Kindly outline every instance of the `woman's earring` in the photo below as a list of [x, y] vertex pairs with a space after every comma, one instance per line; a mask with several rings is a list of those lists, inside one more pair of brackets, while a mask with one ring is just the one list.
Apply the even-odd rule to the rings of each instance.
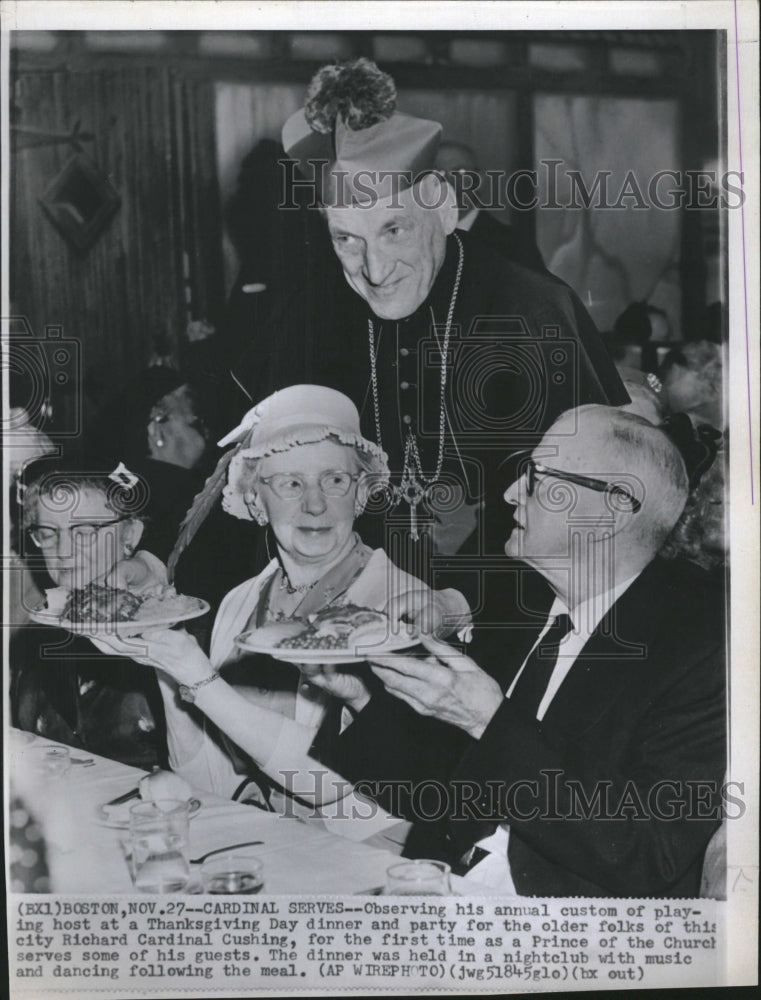
[[135, 548], [133, 544], [129, 542], [125, 542], [123, 547], [125, 556], [129, 559], [134, 554]]
[[155, 444], [156, 442], [157, 447], [163, 447], [165, 442], [163, 438], [159, 436], [160, 437], [157, 437]]
[[259, 526], [266, 526], [269, 522], [266, 512], [257, 504], [257, 494], [255, 490], [243, 490], [243, 500], [246, 507], [251, 516]]

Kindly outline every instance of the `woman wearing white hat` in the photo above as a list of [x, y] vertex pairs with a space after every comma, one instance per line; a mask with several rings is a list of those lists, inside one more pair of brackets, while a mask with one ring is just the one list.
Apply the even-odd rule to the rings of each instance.
[[[241, 785], [241, 774], [257, 773], [262, 801], [273, 805], [273, 782], [318, 805], [346, 795], [348, 783], [326, 770], [318, 781], [310, 750], [320, 727], [339, 729], [339, 718], [326, 718], [326, 709], [336, 694], [348, 709], [343, 725], [370, 700], [371, 691], [357, 672], [336, 673], [313, 684], [302, 675], [295, 686], [283, 680], [294, 672], [285, 664], [269, 665], [269, 678], [233, 641], [241, 632], [292, 617], [304, 618], [331, 605], [352, 604], [398, 615], [402, 608], [424, 614], [430, 623], [465, 622], [470, 614], [463, 597], [455, 591], [434, 592], [393, 565], [382, 549], [369, 550], [352, 528], [372, 493], [389, 481], [386, 454], [361, 435], [357, 408], [344, 394], [321, 386], [299, 385], [276, 392], [251, 410], [240, 425], [219, 444], [236, 444], [219, 465], [227, 468], [222, 505], [232, 515], [270, 526], [278, 552], [259, 575], [235, 588], [224, 600], [216, 617], [208, 659], [191, 636], [180, 630], [152, 632], [140, 638], [141, 660], [157, 667], [166, 708], [171, 767], [194, 784], [231, 797]], [[108, 639], [99, 643], [123, 654], [122, 643]], [[183, 707], [182, 701], [194, 703], [204, 716]], [[234, 687], [219, 675], [234, 679]], [[241, 762], [238, 750], [250, 759]]]

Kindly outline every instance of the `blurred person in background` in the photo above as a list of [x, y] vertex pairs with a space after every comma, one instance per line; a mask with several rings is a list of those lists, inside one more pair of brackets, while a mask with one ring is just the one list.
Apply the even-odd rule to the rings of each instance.
[[657, 376], [652, 373], [638, 370], [622, 365], [617, 365], [620, 374], [631, 401], [619, 408], [625, 411], [638, 414], [656, 426], [660, 424], [666, 415], [666, 409], [663, 397], [663, 386]]
[[665, 401], [671, 413], [685, 412], [699, 433], [710, 433], [710, 428], [715, 428], [718, 447], [717, 459], [691, 494], [683, 514], [661, 553], [668, 558], [682, 556], [715, 573], [725, 573], [729, 552], [726, 495], [726, 465], [728, 453], [728, 432], [723, 396], [724, 347], [707, 339], [686, 343], [668, 355], [662, 368]]
[[11, 522], [11, 536], [8, 555], [9, 619], [11, 631], [28, 622], [28, 611], [41, 603], [42, 593], [39, 586], [21, 553], [23, 548], [17, 541], [20, 512], [18, 495], [18, 483], [25, 467], [40, 457], [56, 452], [56, 446], [40, 427], [44, 422], [45, 414], [42, 409], [36, 419], [28, 412], [27, 405], [29, 401], [11, 368], [9, 373], [10, 405], [7, 419], [3, 421], [2, 447], [4, 453], [8, 455], [9, 480], [9, 492], [6, 496]]
[[660, 553], [661, 557], [671, 559], [682, 557], [717, 575], [723, 574], [728, 564], [729, 552], [725, 472], [725, 453], [723, 448], [718, 451], [716, 459], [690, 494], [683, 512]]
[[486, 245], [516, 263], [541, 272], [546, 271], [540, 251], [532, 239], [516, 227], [499, 222], [489, 211], [478, 206], [487, 202], [490, 196], [489, 185], [483, 183], [484, 175], [478, 164], [476, 154], [470, 146], [457, 141], [445, 140], [439, 146], [435, 161], [436, 169], [442, 172], [455, 191], [459, 217], [456, 228], [461, 231], [469, 231]]
[[685, 412], [695, 425], [708, 424], [720, 431], [725, 431], [726, 423], [723, 401], [723, 378], [724, 354], [721, 345], [705, 340], [686, 343], [670, 352], [663, 364], [660, 375], [663, 384], [666, 404], [670, 413]]
[[88, 452], [103, 464], [113, 467], [121, 461], [132, 471], [144, 478], [150, 490], [144, 514], [150, 518], [144, 542], [164, 563], [174, 543], [179, 525], [203, 480], [204, 461], [207, 449], [207, 433], [204, 421], [198, 414], [196, 398], [181, 374], [171, 368], [156, 366], [144, 370], [127, 384], [102, 411], [90, 432]]
[[[163, 365], [146, 368], [128, 383], [102, 413], [90, 436], [91, 448], [104, 466], [113, 467], [122, 461], [147, 484], [145, 508], [140, 512], [145, 524], [142, 546], [165, 563], [174, 546], [181, 524], [216, 460], [215, 449], [210, 443], [203, 395], [179, 372]], [[211, 613], [190, 623], [189, 628], [205, 647], [208, 642], [214, 611], [225, 594], [251, 573], [251, 530], [223, 513], [217, 504], [204, 523], [197, 545], [185, 553], [174, 580], [178, 592], [204, 598], [211, 606]]]

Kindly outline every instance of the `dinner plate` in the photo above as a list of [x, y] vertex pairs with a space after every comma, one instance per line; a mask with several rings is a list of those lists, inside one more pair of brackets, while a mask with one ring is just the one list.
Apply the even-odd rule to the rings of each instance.
[[350, 643], [346, 649], [326, 648], [302, 648], [280, 647], [267, 640], [266, 629], [245, 631], [234, 639], [236, 645], [248, 652], [262, 653], [287, 663], [322, 664], [346, 664], [362, 662], [370, 658], [386, 655], [417, 645], [420, 641], [418, 634], [404, 632], [390, 637], [381, 643], [374, 643], [368, 636], [355, 644]]
[[[123, 803], [117, 806], [109, 806], [106, 802], [97, 807], [97, 816], [101, 825], [116, 829], [128, 829], [130, 820], [130, 808], [142, 799]], [[191, 818], [197, 814], [201, 808], [201, 800], [192, 797], [189, 801], [189, 814]]]
[[149, 630], [171, 627], [181, 622], [196, 618], [208, 612], [210, 605], [200, 598], [182, 596], [184, 610], [176, 608], [172, 613], [170, 602], [177, 598], [168, 598], [166, 602], [167, 607], [158, 607], [148, 611], [140, 617], [124, 621], [80, 622], [73, 622], [45, 608], [37, 608], [29, 612], [30, 619], [39, 624], [55, 626], [77, 634], [87, 636], [116, 635], [123, 638], [140, 635]]

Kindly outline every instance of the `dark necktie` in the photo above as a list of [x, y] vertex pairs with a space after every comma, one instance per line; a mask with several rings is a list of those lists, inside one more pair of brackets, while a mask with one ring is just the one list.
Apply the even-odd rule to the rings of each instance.
[[510, 702], [532, 718], [536, 716], [537, 709], [546, 691], [551, 676], [557, 661], [560, 644], [574, 626], [568, 614], [559, 614], [546, 634], [530, 654], [510, 698]]

